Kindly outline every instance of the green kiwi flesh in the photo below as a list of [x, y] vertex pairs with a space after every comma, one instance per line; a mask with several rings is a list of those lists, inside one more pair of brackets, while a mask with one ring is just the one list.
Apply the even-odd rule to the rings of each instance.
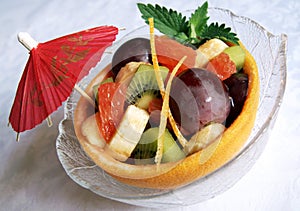
[[[132, 153], [132, 159], [133, 157], [135, 165], [141, 165], [152, 164], [156, 163], [154, 161], [157, 149], [157, 141], [159, 132], [159, 128], [158, 127], [154, 127], [148, 129], [143, 133], [139, 142]], [[163, 135], [164, 137], [164, 145], [163, 150], [162, 163], [171, 162], [175, 162], [180, 160], [184, 158], [185, 154], [178, 145], [172, 136], [170, 132], [166, 129]]]
[[[141, 64], [132, 79], [127, 89], [126, 96], [126, 101], [130, 104], [134, 104], [139, 107], [145, 109], [147, 109], [149, 104], [151, 100], [157, 97], [159, 97], [160, 94], [154, 70], [152, 65], [145, 64]], [[160, 70], [162, 77], [163, 81], [165, 81], [169, 71], [167, 67], [160, 66]]]
[[229, 55], [230, 59], [234, 62], [238, 71], [242, 69], [244, 65], [245, 59], [246, 54], [245, 53], [241, 46], [232, 46], [227, 48], [223, 51], [223, 52]]

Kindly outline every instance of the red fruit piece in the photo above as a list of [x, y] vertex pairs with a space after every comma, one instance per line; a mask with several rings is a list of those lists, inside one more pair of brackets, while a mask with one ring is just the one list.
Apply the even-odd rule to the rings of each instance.
[[150, 115], [150, 117], [149, 121], [152, 127], [158, 126], [160, 121], [160, 115], [162, 107], [163, 100], [158, 98], [156, 98], [152, 100], [149, 104], [148, 111]]
[[230, 59], [229, 55], [223, 52], [217, 56], [211, 59], [207, 65], [206, 69], [212, 72], [216, 73], [221, 80], [224, 80], [228, 78], [234, 73], [236, 72], [236, 66], [234, 62]]
[[163, 100], [159, 98], [156, 98], [150, 101], [152, 102], [149, 103], [148, 112], [150, 113], [156, 110], [161, 110], [162, 106]]
[[[149, 104], [148, 110], [147, 110], [150, 115], [150, 117], [149, 122], [151, 127], [159, 127], [161, 114], [162, 107], [163, 101], [163, 99], [159, 98], [154, 98]], [[171, 131], [172, 129], [173, 131], [172, 126], [168, 120], [167, 124], [167, 128]]]
[[118, 83], [110, 82], [109, 83], [101, 84], [98, 89], [99, 105], [99, 119], [98, 126], [101, 133], [106, 142], [109, 143], [113, 135], [115, 134], [117, 126], [118, 126], [122, 117], [124, 113], [124, 109], [125, 95], [121, 87]]
[[187, 56], [186, 60], [183, 63], [176, 74], [177, 75], [178, 75], [183, 71], [189, 68], [191, 68], [195, 66], [195, 61], [197, 54], [195, 50], [190, 47], [183, 45], [176, 41], [166, 36], [156, 36], [155, 39], [155, 45], [158, 61], [162, 66], [166, 66], [171, 72], [173, 69], [182, 58], [182, 57]]

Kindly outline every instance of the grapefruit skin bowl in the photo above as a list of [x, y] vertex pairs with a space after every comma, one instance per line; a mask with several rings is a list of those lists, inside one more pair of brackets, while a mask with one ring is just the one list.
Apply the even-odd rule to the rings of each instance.
[[[259, 80], [259, 94], [258, 107], [256, 115], [250, 109], [248, 117], [255, 119], [253, 128], [250, 126], [237, 136], [248, 136], [246, 143], [241, 146], [241, 150], [231, 159], [229, 158], [225, 165], [212, 172], [208, 170], [208, 175], [180, 188], [174, 189], [158, 189], [140, 188], [125, 184], [107, 174], [88, 157], [80, 145], [74, 130], [74, 112], [80, 97], [78, 93], [74, 92], [71, 95], [65, 105], [65, 116], [59, 126], [59, 134], [56, 144], [58, 157], [67, 174], [77, 183], [101, 196], [134, 205], [156, 208], [175, 207], [194, 204], [211, 198], [225, 191], [232, 186], [244, 175], [248, 172], [263, 151], [264, 147], [267, 142], [269, 133], [275, 121], [283, 96], [286, 80], [286, 45], [287, 39], [286, 35], [281, 35], [275, 36], [268, 32], [258, 24], [250, 19], [232, 14], [230, 11], [216, 8], [209, 9], [210, 20], [222, 22], [231, 27], [238, 35], [242, 43], [255, 59], [258, 68]], [[79, 82], [80, 87], [85, 88], [95, 76], [111, 62], [111, 55], [106, 55], [102, 60], [90, 73], [86, 78]], [[149, 34], [147, 25], [138, 29], [125, 36], [128, 39]], [[107, 51], [114, 51], [124, 40], [123, 38], [122, 42], [118, 42]], [[213, 165], [209, 168], [213, 169], [217, 167]], [[233, 153], [229, 151], [228, 154]]]
[[186, 185], [196, 180], [213, 172], [223, 166], [235, 156], [241, 150], [248, 138], [254, 125], [259, 98], [259, 85], [258, 72], [255, 60], [254, 59], [249, 52], [248, 53], [245, 48], [246, 54], [246, 59], [244, 69], [245, 73], [247, 73], [249, 78], [249, 83], [247, 99], [245, 102], [242, 112], [230, 127], [226, 129], [218, 146], [211, 158], [203, 164], [200, 164], [200, 156], [203, 151], [200, 151], [191, 155], [186, 158], [174, 168], [167, 172], [161, 175], [147, 179], [130, 179], [118, 177], [119, 176], [114, 177], [123, 182], [136, 186], [145, 188], [172, 189]]
[[[82, 133], [81, 129], [84, 122], [88, 117], [94, 113], [94, 108], [90, 105], [88, 101], [83, 98], [79, 99], [74, 115], [74, 122], [75, 132], [80, 144], [89, 157], [99, 166], [116, 179], [127, 184], [143, 188], [168, 189], [174, 189], [188, 184], [196, 180], [213, 172], [221, 167], [233, 158], [241, 149], [247, 140], [254, 125], [259, 97], [259, 80], [258, 72], [255, 60], [245, 48], [246, 58], [244, 67], [244, 71], [249, 77], [248, 95], [241, 113], [231, 126], [225, 131], [219, 144], [212, 156], [206, 163], [200, 163], [202, 151], [189, 156], [177, 164], [160, 164], [159, 169], [162, 173], [157, 176], [139, 179], [135, 178], [138, 175], [142, 175], [147, 171], [156, 174], [158, 169], [156, 165], [148, 165], [147, 167], [138, 165], [128, 165], [108, 157], [107, 152], [98, 146], [90, 143]], [[110, 66], [106, 66], [92, 81], [88, 86], [86, 90], [87, 93], [92, 93], [92, 87], [96, 84], [102, 81], [110, 70]], [[126, 176], [120, 176], [124, 175], [123, 170]]]

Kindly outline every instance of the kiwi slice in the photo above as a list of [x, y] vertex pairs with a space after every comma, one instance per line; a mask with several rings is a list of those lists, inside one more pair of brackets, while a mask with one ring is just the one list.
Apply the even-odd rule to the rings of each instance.
[[[157, 97], [159, 97], [160, 94], [154, 70], [152, 65], [145, 64], [141, 64], [137, 70], [137, 71], [133, 77], [127, 89], [126, 95], [126, 99], [127, 103], [136, 105], [137, 106], [144, 109], [147, 109], [149, 104], [151, 100]], [[169, 71], [167, 67], [160, 66], [160, 69], [163, 80], [165, 80], [167, 76]]]
[[155, 98], [159, 96], [159, 94], [160, 94], [158, 90], [148, 90], [143, 93], [142, 93], [141, 97], [137, 98], [135, 104], [137, 107], [147, 110], [151, 101]]
[[163, 150], [162, 163], [171, 162], [175, 162], [185, 158], [186, 155], [173, 138], [170, 132], [166, 129], [165, 133], [164, 134], [164, 146]]
[[133, 151], [131, 155], [134, 160], [135, 165], [149, 164], [153, 164], [156, 153], [157, 147], [157, 140], [158, 132], [156, 132], [157, 128], [149, 128], [143, 133], [138, 143]]
[[[158, 126], [153, 128], [149, 128], [143, 133], [139, 142], [135, 148], [132, 153], [132, 158], [134, 159], [134, 163], [137, 165], [154, 164], [154, 160], [156, 155], [157, 147], [157, 142], [159, 130]], [[184, 158], [185, 154], [178, 145], [167, 128], [164, 133], [164, 147], [162, 159], [162, 163], [169, 162], [175, 162], [180, 160]]]
[[234, 62], [238, 71], [242, 69], [244, 65], [245, 59], [246, 54], [245, 53], [241, 46], [232, 46], [227, 48], [223, 51], [223, 52], [229, 55], [230, 59]]

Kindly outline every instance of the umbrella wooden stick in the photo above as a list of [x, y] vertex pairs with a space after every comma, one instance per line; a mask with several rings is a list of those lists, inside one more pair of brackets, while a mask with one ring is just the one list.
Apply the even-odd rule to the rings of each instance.
[[96, 107], [94, 100], [82, 89], [76, 84], [75, 83], [74, 89], [78, 92], [87, 100], [88, 100], [89, 103], [95, 107]]
[[[38, 46], [38, 42], [31, 37], [28, 33], [24, 32], [20, 32], [18, 35], [18, 39], [21, 44], [30, 51]], [[80, 93], [86, 100], [94, 106], [95, 106], [95, 103], [93, 99], [83, 90], [76, 84], [75, 83], [74, 89]], [[52, 126], [52, 121], [50, 116], [48, 116], [47, 119], [47, 123], [49, 127]]]

